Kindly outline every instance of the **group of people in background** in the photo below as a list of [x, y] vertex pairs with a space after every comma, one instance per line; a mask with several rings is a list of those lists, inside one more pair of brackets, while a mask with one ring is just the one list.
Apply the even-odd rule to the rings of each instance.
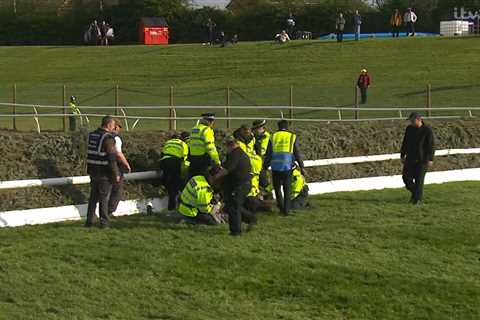
[[406, 27], [406, 36], [415, 36], [415, 25], [418, 19], [416, 14], [412, 8], [408, 8], [405, 14], [402, 16], [399, 9], [395, 9], [394, 13], [392, 15], [390, 22], [392, 29], [392, 37], [399, 37], [400, 31], [403, 25]]
[[233, 45], [239, 43], [239, 38], [238, 34], [234, 34], [230, 37], [226, 35], [224, 31], [217, 32], [217, 25], [212, 18], [208, 18], [207, 22], [205, 25], [207, 37], [206, 45], [218, 45], [221, 47], [225, 47], [229, 45]]
[[[392, 28], [392, 37], [399, 37], [402, 27], [406, 27], [406, 36], [415, 36], [415, 25], [418, 19], [418, 17], [412, 8], [408, 8], [404, 15], [401, 14], [399, 9], [395, 9], [392, 15], [390, 20], [390, 24]], [[337, 41], [342, 43], [346, 24], [346, 20], [343, 13], [340, 12], [337, 17], [335, 22], [335, 26]], [[358, 41], [361, 35], [362, 17], [358, 10], [355, 11], [352, 17], [352, 22], [355, 40]]]
[[84, 35], [84, 42], [90, 44], [97, 45], [101, 45], [108, 46], [114, 37], [114, 31], [111, 25], [104, 20], [100, 23], [95, 19], [89, 26], [87, 30]]

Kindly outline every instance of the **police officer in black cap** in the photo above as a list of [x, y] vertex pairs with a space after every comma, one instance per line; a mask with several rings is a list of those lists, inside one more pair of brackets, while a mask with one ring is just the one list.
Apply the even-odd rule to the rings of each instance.
[[91, 227], [94, 219], [97, 203], [99, 203], [100, 226], [103, 228], [109, 228], [109, 218], [108, 214], [109, 198], [112, 188], [113, 183], [120, 183], [121, 176], [117, 160], [117, 151], [115, 147], [115, 141], [113, 133], [116, 127], [116, 121], [113, 117], [107, 116], [102, 119], [101, 127], [89, 134], [88, 142], [87, 165], [87, 171], [91, 180], [90, 184], [91, 188], [85, 227]]
[[433, 165], [434, 151], [434, 138], [432, 129], [424, 123], [423, 119], [419, 113], [413, 112], [409, 117], [410, 124], [406, 129], [401, 149], [401, 158], [404, 165], [403, 172], [403, 180], [407, 189], [411, 192], [410, 204], [420, 205], [423, 199], [423, 189], [425, 176], [428, 168]]
[[221, 164], [219, 155], [215, 143], [215, 136], [213, 128], [215, 118], [215, 114], [211, 113], [204, 113], [198, 123], [192, 129], [188, 145], [189, 149], [190, 173], [190, 177], [197, 175], [205, 175], [207, 172], [209, 167], [220, 168]]

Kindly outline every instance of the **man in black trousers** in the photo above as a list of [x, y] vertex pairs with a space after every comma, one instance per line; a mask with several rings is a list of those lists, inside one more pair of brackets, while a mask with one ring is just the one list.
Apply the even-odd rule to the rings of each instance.
[[401, 149], [401, 158], [404, 165], [403, 172], [403, 180], [407, 188], [411, 193], [410, 204], [420, 205], [423, 199], [423, 189], [425, 176], [428, 168], [433, 165], [434, 151], [434, 136], [431, 128], [424, 123], [420, 114], [414, 112], [409, 117], [410, 124], [406, 129]]
[[[287, 216], [289, 213], [291, 206], [291, 190], [292, 172], [296, 162], [303, 176], [305, 175], [303, 159], [298, 144], [297, 135], [289, 131], [289, 126], [288, 121], [284, 120], [278, 121], [278, 131], [273, 134], [268, 145], [264, 165], [264, 169], [271, 167], [273, 184], [278, 207], [282, 215]], [[283, 189], [283, 196], [282, 193], [282, 187]]]
[[226, 159], [222, 165], [220, 172], [215, 175], [214, 179], [217, 180], [224, 177], [224, 187], [225, 207], [229, 215], [230, 235], [235, 236], [241, 235], [241, 223], [244, 222], [249, 225], [248, 232], [256, 223], [256, 218], [255, 214], [246, 208], [246, 201], [251, 189], [251, 164], [250, 159], [246, 153], [241, 149], [237, 141], [234, 137], [227, 137], [225, 142], [226, 154]]
[[94, 219], [97, 203], [99, 203], [100, 226], [103, 228], [109, 228], [109, 222], [108, 210], [109, 204], [109, 197], [114, 183], [119, 183], [121, 179], [120, 171], [118, 167], [117, 156], [117, 151], [115, 145], [114, 133], [116, 126], [116, 121], [113, 117], [107, 116], [102, 119], [101, 127], [89, 134], [88, 142], [87, 165], [87, 171], [91, 180], [90, 184], [91, 188], [85, 227], [91, 227]]

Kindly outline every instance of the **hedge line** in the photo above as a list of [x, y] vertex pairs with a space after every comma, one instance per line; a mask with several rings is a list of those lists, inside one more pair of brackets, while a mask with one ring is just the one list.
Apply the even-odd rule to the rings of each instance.
[[[79, 5], [71, 11], [59, 16], [50, 12], [38, 12], [34, 10], [25, 10], [15, 15], [9, 10], [0, 10], [0, 44], [80, 44], [83, 40], [83, 35], [91, 21], [95, 19], [109, 21], [115, 28], [117, 37], [115, 42], [125, 44], [138, 42], [138, 24], [141, 16], [150, 15], [165, 15], [171, 28], [171, 42], [176, 43], [187, 43], [204, 41], [206, 37], [205, 25], [208, 17], [212, 17], [217, 24], [217, 31], [225, 31], [228, 35], [239, 34], [241, 40], [263, 40], [272, 39], [273, 35], [285, 27], [286, 20], [290, 7], [260, 3], [237, 12], [207, 8], [195, 9], [183, 6], [162, 10], [160, 6], [157, 11], [134, 4], [125, 4], [107, 8], [101, 13], [91, 8]], [[297, 22], [297, 29], [311, 31], [316, 36], [334, 32], [336, 15], [340, 10], [346, 14], [347, 22], [347, 31], [352, 31], [351, 18], [354, 9], [350, 2], [326, 1], [320, 5], [292, 8]], [[363, 32], [390, 32], [389, 20], [394, 6], [403, 10], [409, 5], [408, 1], [391, 2], [380, 10], [363, 5], [361, 9], [364, 20], [362, 27]], [[418, 6], [417, 11], [419, 18], [417, 30], [434, 32], [439, 30], [439, 21], [443, 19], [452, 19], [453, 3], [432, 10], [429, 6]]]

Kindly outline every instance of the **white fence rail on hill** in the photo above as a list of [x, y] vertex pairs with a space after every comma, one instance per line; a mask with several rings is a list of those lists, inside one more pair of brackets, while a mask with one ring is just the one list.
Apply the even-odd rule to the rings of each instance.
[[[361, 107], [357, 105], [342, 107], [310, 107], [290, 105], [266, 106], [234, 106], [230, 105], [216, 106], [92, 106], [78, 106], [82, 111], [81, 115], [70, 114], [69, 106], [42, 105], [11, 103], [0, 103], [0, 119], [9, 118], [13, 119], [13, 128], [16, 129], [16, 118], [33, 118], [39, 132], [41, 129], [38, 120], [42, 118], [56, 118], [63, 119], [63, 128], [67, 130], [67, 117], [75, 117], [86, 118], [88, 124], [88, 118], [95, 118], [102, 117], [107, 113], [114, 114], [125, 121], [132, 120], [136, 122], [133, 126], [126, 125], [126, 129], [134, 129], [141, 120], [169, 121], [169, 129], [177, 129], [177, 121], [194, 121], [198, 119], [198, 114], [205, 110], [218, 111], [224, 115], [217, 114], [217, 120], [226, 121], [226, 127], [230, 129], [230, 121], [250, 121], [262, 118], [268, 121], [277, 121], [281, 119], [297, 122], [315, 123], [328, 122], [377, 121], [397, 120], [406, 118], [411, 111], [425, 112], [425, 118], [435, 119], [470, 118], [474, 117], [474, 111], [480, 111], [480, 107], [469, 106], [463, 107], [440, 107], [436, 108], [428, 107]], [[129, 111], [161, 112], [166, 115], [140, 115], [128, 114]], [[243, 115], [243, 113], [255, 110], [256, 115]], [[231, 115], [234, 110], [239, 111], [237, 116]], [[380, 117], [378, 113], [389, 115]], [[262, 114], [259, 110], [269, 111]], [[189, 114], [179, 115], [180, 112]], [[12, 112], [1, 111], [6, 109]]]
[[[0, 212], [0, 227], [14, 227], [35, 224], [41, 224], [80, 219], [86, 215], [87, 204], [69, 206]], [[401, 176], [382, 176], [365, 178], [309, 183], [310, 193], [314, 195], [336, 192], [370, 190], [376, 190], [390, 188], [399, 188], [403, 186]], [[35, 187], [88, 184], [90, 180], [88, 176], [10, 181], [0, 181], [0, 190], [17, 189]], [[428, 173], [425, 184], [434, 184], [459, 181], [480, 181], [480, 168], [473, 169], [455, 170]], [[351, 157], [306, 161], [305, 165], [309, 167], [384, 161], [399, 159], [400, 154], [372, 155], [371, 156]], [[140, 213], [146, 211], [147, 205], [151, 205], [154, 210], [159, 211], [166, 209], [166, 199], [156, 198], [155, 199], [122, 201], [119, 206], [115, 215], [120, 216]], [[472, 148], [468, 149], [456, 149], [438, 150], [435, 156], [441, 156], [465, 154], [480, 154], [480, 148]], [[126, 174], [126, 180], [147, 180], [159, 177], [159, 173], [154, 171]]]

